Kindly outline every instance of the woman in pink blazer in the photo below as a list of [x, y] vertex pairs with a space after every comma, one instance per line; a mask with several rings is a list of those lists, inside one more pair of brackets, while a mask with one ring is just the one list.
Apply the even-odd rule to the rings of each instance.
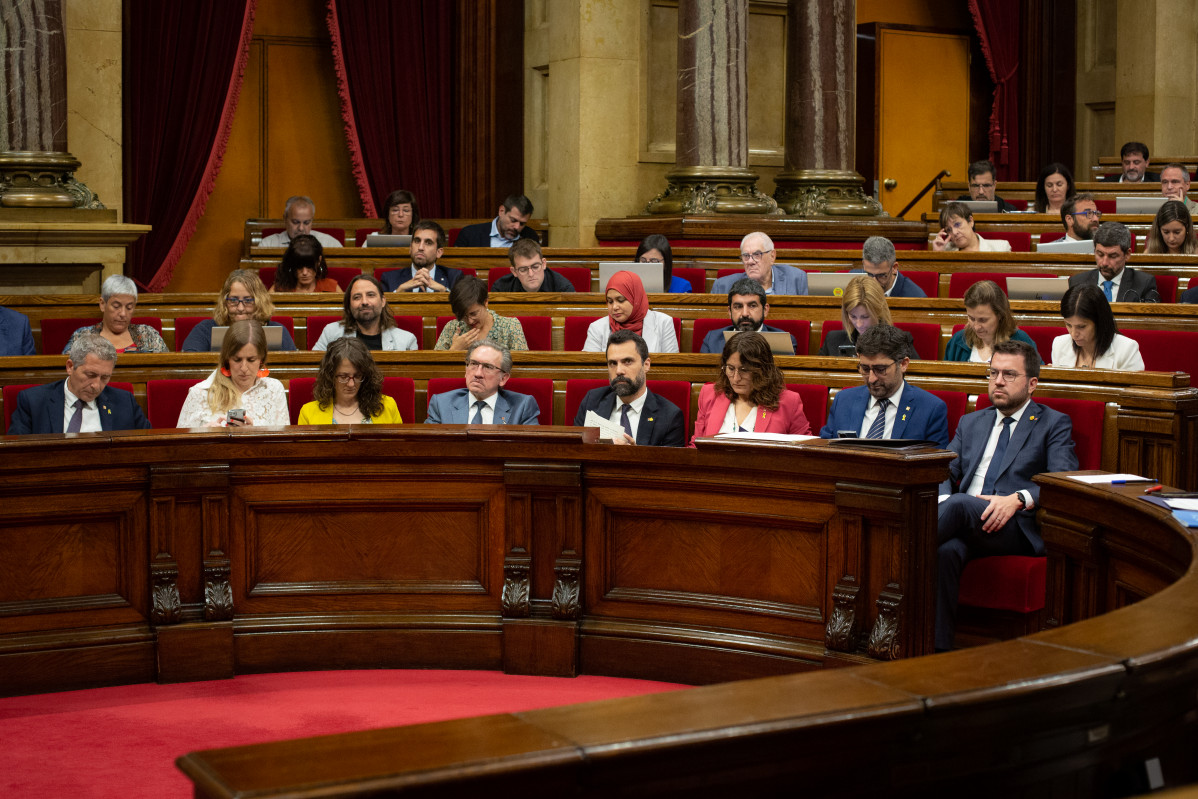
[[689, 446], [693, 447], [695, 438], [715, 435], [722, 432], [746, 431], [795, 434], [811, 434], [811, 428], [804, 414], [799, 394], [786, 390], [782, 373], [776, 366], [768, 343], [762, 335], [754, 332], [742, 332], [730, 337], [725, 344], [721, 358], [720, 372], [715, 382], [704, 385], [700, 394], [694, 433]]

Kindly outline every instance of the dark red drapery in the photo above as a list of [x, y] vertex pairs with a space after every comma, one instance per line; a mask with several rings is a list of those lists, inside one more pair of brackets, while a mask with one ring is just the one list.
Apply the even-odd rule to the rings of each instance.
[[156, 292], [164, 289], [202, 214], [220, 168], [248, 56], [256, 0], [224, 0], [218, 3], [181, 3], [158, 0], [125, 0], [123, 39], [124, 103], [124, 221], [152, 225], [154, 230], [129, 248], [129, 275], [146, 287]]
[[451, 100], [454, 3], [443, 0], [328, 0], [328, 21], [348, 146], [365, 214], [378, 217], [387, 194], [396, 189], [408, 189], [418, 198], [422, 216], [435, 218], [452, 215], [452, 109]]
[[1019, 161], [1019, 126], [1018, 122], [1019, 88], [1017, 77], [1019, 68], [1020, 4], [1011, 0], [969, 0], [969, 5], [990, 75], [995, 84], [993, 107], [989, 125], [990, 158], [996, 166], [998, 180], [1016, 180]]

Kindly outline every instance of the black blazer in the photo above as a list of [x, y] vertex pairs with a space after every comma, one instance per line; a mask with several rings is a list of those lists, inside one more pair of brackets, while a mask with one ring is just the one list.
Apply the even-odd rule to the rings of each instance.
[[[676, 405], [651, 391], [647, 391], [636, 438], [637, 445], [681, 447], [685, 445], [684, 415]], [[580, 405], [574, 421], [574, 426], [583, 426], [587, 412], [592, 410], [605, 419], [610, 418], [618, 398], [611, 387], [599, 387], [588, 392]]]
[[[1115, 301], [1120, 302], [1160, 302], [1160, 297], [1154, 276], [1136, 270], [1130, 267], [1125, 267], [1120, 283], [1118, 294]], [[1081, 285], [1098, 285], [1101, 289], [1102, 279], [1098, 269], [1093, 269], [1088, 271], [1072, 275], [1068, 283], [1070, 287]]]
[[[850, 335], [844, 329], [829, 331], [817, 355], [826, 356], [839, 356], [839, 347], [843, 345], [855, 345], [856, 337]], [[920, 360], [919, 355], [914, 347], [913, 342], [908, 335], [908, 357], [912, 360]]]
[[[1106, 182], [1118, 182], [1122, 176], [1122, 172], [1118, 173], [1099, 176], [1098, 180]], [[1145, 172], [1144, 179], [1140, 182], [1160, 182], [1160, 177], [1159, 173], [1149, 172]]]
[[[491, 247], [490, 234], [491, 222], [469, 225], [461, 229], [453, 245], [455, 247]], [[536, 231], [526, 226], [521, 230], [519, 238], [530, 238], [539, 242], [539, 237]]]

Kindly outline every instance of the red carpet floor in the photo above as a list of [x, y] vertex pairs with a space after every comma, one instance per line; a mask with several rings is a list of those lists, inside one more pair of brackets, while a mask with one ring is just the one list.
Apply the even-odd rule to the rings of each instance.
[[230, 680], [167, 685], [148, 684], [0, 699], [0, 796], [6, 799], [180, 797], [191, 797], [191, 784], [174, 765], [175, 758], [190, 751], [325, 734], [509, 712], [679, 689], [673, 684], [599, 677], [566, 679], [516, 676], [477, 671], [396, 671], [373, 670], [251, 675]]

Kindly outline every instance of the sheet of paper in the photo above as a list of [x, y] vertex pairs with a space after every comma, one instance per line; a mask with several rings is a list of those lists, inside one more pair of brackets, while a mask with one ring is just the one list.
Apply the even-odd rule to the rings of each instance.
[[588, 411], [584, 419], [584, 427], [597, 427], [600, 431], [600, 438], [614, 440], [623, 436], [624, 432], [623, 428], [618, 424], [614, 423], [592, 411]]
[[1198, 511], [1198, 499], [1192, 498], [1180, 498], [1176, 499], [1167, 499], [1166, 502], [1170, 508], [1175, 510]]
[[746, 432], [731, 432], [727, 433], [720, 433], [715, 436], [718, 439], [727, 439], [750, 440], [784, 442], [795, 442], [815, 439], [819, 436], [791, 434]]
[[1145, 477], [1133, 474], [1122, 474], [1084, 475], [1070, 475], [1071, 479], [1090, 484], [1103, 484], [1115, 482], [1156, 482], [1151, 478]]

